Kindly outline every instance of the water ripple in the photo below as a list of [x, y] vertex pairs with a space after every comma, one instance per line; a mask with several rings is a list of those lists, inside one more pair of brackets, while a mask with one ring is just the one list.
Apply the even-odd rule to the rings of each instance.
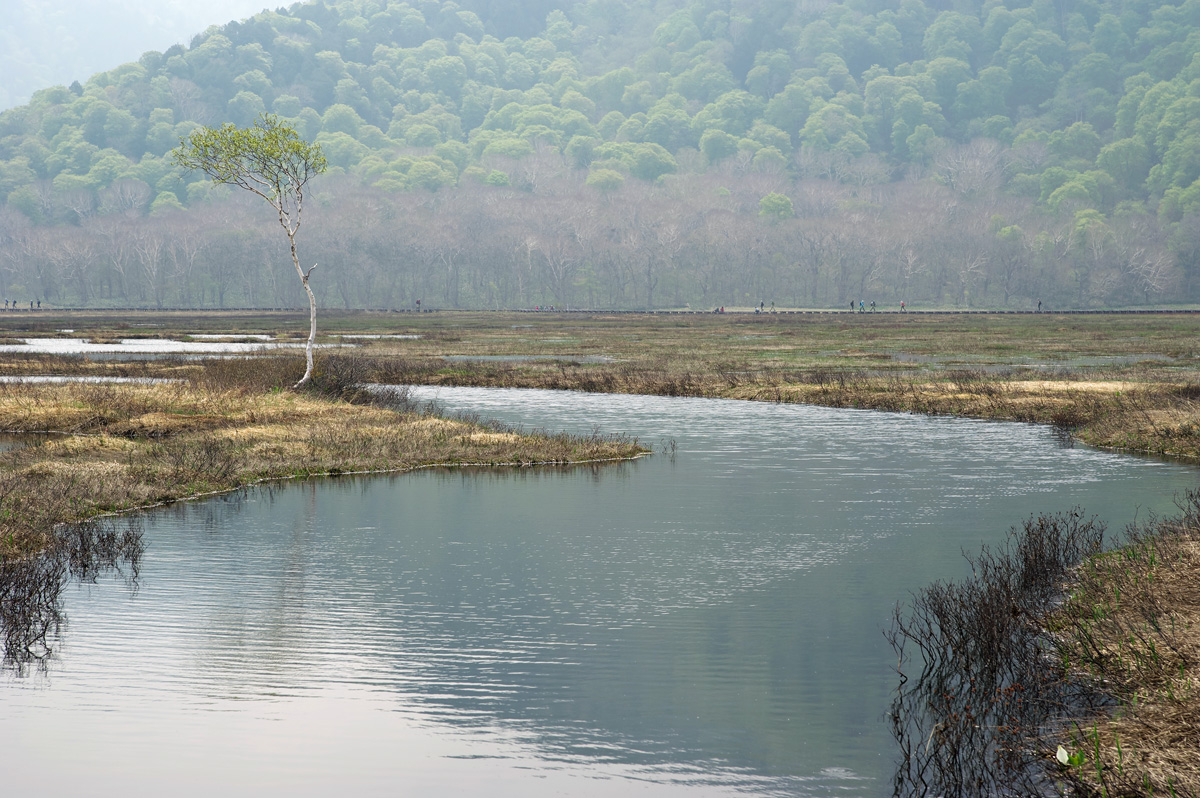
[[[1082, 503], [1120, 525], [1139, 507], [1162, 509], [1197, 477], [1195, 469], [1081, 448], [1066, 449], [1043, 427], [768, 404], [536, 391], [416, 389], [420, 397], [529, 428], [630, 433], [649, 443], [675, 439], [678, 453], [598, 469], [453, 471], [291, 484], [168, 509], [148, 515], [141, 584], [136, 594], [107, 583], [74, 587], [62, 653], [44, 677], [6, 680], [0, 694], [0, 744], [13, 794], [35, 786], [47, 771], [82, 790], [119, 779], [126, 794], [325, 794], [352, 789], [359, 795], [424, 794], [551, 795], [886, 795], [891, 773], [890, 739], [882, 719], [892, 688], [891, 653], [879, 632], [894, 602], [926, 583], [963, 574], [962, 551], [996, 539], [1030, 513]], [[150, 763], [131, 786], [125, 774], [130, 751]]]

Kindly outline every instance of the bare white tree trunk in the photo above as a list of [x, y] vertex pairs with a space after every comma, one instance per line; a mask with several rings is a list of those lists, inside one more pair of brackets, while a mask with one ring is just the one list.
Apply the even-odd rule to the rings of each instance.
[[309, 300], [310, 312], [310, 330], [306, 345], [306, 370], [301, 379], [292, 388], [299, 389], [310, 381], [314, 368], [314, 346], [316, 331], [316, 321], [317, 309], [315, 296], [309, 285], [309, 276], [316, 267], [315, 263], [306, 273], [300, 266], [295, 246], [294, 231], [289, 229], [289, 238], [294, 266]]

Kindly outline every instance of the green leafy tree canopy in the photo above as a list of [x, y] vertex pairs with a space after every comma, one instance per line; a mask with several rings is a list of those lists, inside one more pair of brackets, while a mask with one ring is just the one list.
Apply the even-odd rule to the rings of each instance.
[[219, 128], [201, 127], [194, 130], [173, 152], [174, 162], [184, 168], [204, 171], [216, 185], [233, 185], [262, 197], [276, 210], [280, 224], [288, 236], [293, 263], [310, 303], [310, 332], [306, 348], [306, 371], [294, 387], [300, 388], [311, 380], [313, 369], [313, 349], [316, 331], [316, 301], [308, 281], [315, 264], [306, 271], [300, 266], [295, 239], [300, 225], [305, 187], [311, 178], [325, 171], [327, 164], [320, 146], [300, 139], [296, 131], [273, 114], [262, 114], [250, 127], [242, 129], [229, 122]]

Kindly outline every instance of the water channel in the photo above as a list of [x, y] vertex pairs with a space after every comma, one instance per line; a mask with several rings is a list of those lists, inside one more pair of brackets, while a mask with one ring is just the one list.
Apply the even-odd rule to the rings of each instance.
[[449, 408], [548, 430], [627, 432], [667, 452], [624, 464], [564, 469], [442, 471], [285, 484], [149, 513], [138, 589], [115, 580], [72, 586], [64, 603], [69, 623], [54, 657], [41, 672], [0, 676], [0, 736], [6, 795], [119, 788], [124, 795], [270, 795], [881, 796], [889, 794], [894, 755], [883, 717], [895, 685], [892, 656], [881, 634], [895, 602], [931, 581], [964, 576], [963, 551], [996, 542], [1030, 514], [1081, 505], [1118, 529], [1139, 514], [1171, 511], [1173, 497], [1197, 484], [1196, 468], [1064, 445], [1051, 430], [1037, 426], [731, 401], [478, 389], [417, 389]]

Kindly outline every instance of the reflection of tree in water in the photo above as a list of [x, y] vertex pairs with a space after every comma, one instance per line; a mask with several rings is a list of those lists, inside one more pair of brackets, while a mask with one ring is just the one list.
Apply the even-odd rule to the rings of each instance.
[[[1016, 796], [1056, 795], [1055, 739], [1063, 718], [1076, 717], [1105, 699], [1067, 675], [1052, 657], [1054, 646], [1039, 624], [1058, 600], [1070, 569], [1102, 548], [1103, 527], [1077, 511], [1032, 519], [1020, 530], [1014, 529], [1004, 551], [985, 550], [971, 561], [974, 578], [964, 583], [937, 583], [915, 594], [909, 607], [898, 608], [887, 636], [898, 656], [901, 684], [889, 715], [900, 753], [894, 787], [894, 795]], [[909, 675], [921, 668], [914, 682]]]
[[93, 522], [68, 525], [57, 531], [54, 543], [48, 551], [30, 558], [0, 561], [0, 634], [3, 638], [3, 665], [22, 675], [32, 665], [43, 668], [53, 654], [53, 645], [66, 619], [61, 608], [61, 592], [71, 579], [94, 582], [102, 575], [112, 573], [122, 577], [131, 590], [137, 590], [140, 561], [144, 549], [140, 519], [131, 518], [122, 530], [110, 522]]

